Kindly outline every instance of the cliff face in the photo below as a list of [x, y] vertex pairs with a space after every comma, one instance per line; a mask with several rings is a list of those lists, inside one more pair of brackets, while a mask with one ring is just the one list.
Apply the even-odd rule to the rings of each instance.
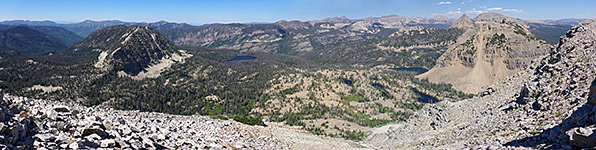
[[[473, 26], [469, 26], [463, 35], [458, 38], [456, 43], [450, 46], [448, 50], [437, 60], [437, 65], [427, 73], [419, 76], [421, 78], [427, 78], [432, 82], [453, 84], [454, 88], [469, 93], [474, 93], [478, 92], [482, 89], [519, 71], [528, 65], [530, 61], [547, 53], [550, 46], [543, 41], [535, 37], [524, 25], [519, 23], [518, 19], [492, 14], [482, 14], [475, 18]], [[459, 21], [469, 23], [464, 16]], [[465, 23], [461, 23], [461, 27], [466, 27]]]

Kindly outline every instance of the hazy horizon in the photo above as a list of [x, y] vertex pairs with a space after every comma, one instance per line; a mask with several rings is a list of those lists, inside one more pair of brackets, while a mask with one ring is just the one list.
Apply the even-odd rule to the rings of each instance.
[[596, 17], [596, 1], [590, 0], [581, 0], [568, 3], [553, 0], [539, 1], [534, 0], [524, 1], [507, 0], [498, 2], [474, 0], [448, 0], [414, 1], [409, 0], [399, 1], [379, 0], [375, 1], [355, 0], [297, 0], [279, 1], [269, 0], [247, 1], [236, 0], [208, 1], [170, 1], [166, 2], [152, 1], [79, 1], [70, 0], [62, 1], [44, 1], [40, 0], [26, 1], [16, 1], [10, 0], [4, 2], [0, 9], [0, 20], [5, 21], [10, 20], [53, 21], [59, 23], [75, 23], [87, 20], [101, 21], [110, 20], [118, 20], [128, 22], [156, 22], [162, 20], [170, 22], [185, 23], [196, 25], [219, 23], [247, 23], [256, 22], [271, 23], [281, 20], [296, 20], [305, 21], [318, 20], [326, 18], [346, 16], [351, 19], [361, 19], [369, 17], [378, 17], [390, 15], [395, 15], [411, 17], [425, 17], [429, 18], [439, 15], [456, 18], [464, 14], [473, 17], [480, 13], [487, 12], [493, 12], [528, 20], [550, 20], [574, 18], [585, 19]]

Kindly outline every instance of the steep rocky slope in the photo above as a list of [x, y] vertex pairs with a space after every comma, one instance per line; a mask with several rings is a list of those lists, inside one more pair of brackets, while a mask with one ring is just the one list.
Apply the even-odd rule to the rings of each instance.
[[311, 135], [295, 128], [277, 124], [270, 124], [266, 127], [245, 125], [231, 120], [218, 120], [196, 115], [188, 116], [181, 116], [157, 113], [151, 113], [135, 111], [123, 111], [94, 107], [86, 107], [73, 104], [26, 98], [0, 94], [2, 112], [0, 112], [0, 133], [3, 137], [0, 141], [0, 148], [15, 149], [93, 149], [97, 148], [136, 149], [280, 149], [297, 148], [320, 149], [337, 148], [348, 149], [367, 148], [357, 143], [340, 139]]
[[89, 35], [86, 39], [70, 48], [75, 53], [99, 53], [97, 62], [93, 65], [97, 68], [108, 71], [119, 72], [119, 75], [129, 76], [136, 76], [140, 74], [140, 78], [147, 76], [153, 77], [159, 74], [160, 70], [168, 67], [173, 63], [182, 61], [186, 55], [184, 52], [179, 51], [177, 47], [166, 38], [157, 32], [157, 31], [145, 26], [128, 26], [120, 25], [99, 30]]
[[386, 126], [378, 129], [379, 131], [369, 137], [367, 143], [378, 148], [411, 148], [422, 149], [431, 147], [453, 149], [465, 148], [518, 149], [529, 148], [562, 149], [595, 148], [596, 144], [595, 124], [596, 120], [595, 98], [596, 56], [594, 49], [596, 45], [596, 18], [582, 23], [568, 31], [557, 46], [545, 57], [536, 59], [527, 68], [480, 93], [474, 98], [457, 102], [441, 102], [418, 111], [407, 123]]
[[[435, 83], [446, 83], [453, 84], [455, 89], [470, 93], [476, 93], [490, 85], [511, 75], [519, 71], [528, 65], [531, 60], [547, 53], [550, 45], [534, 36], [527, 28], [524, 21], [498, 14], [490, 13], [484, 13], [477, 16], [474, 20], [474, 26], [467, 29], [465, 33], [457, 39], [456, 43], [451, 45], [447, 51], [437, 60], [437, 65], [432, 68], [429, 72], [419, 76]], [[466, 24], [471, 22], [463, 15], [458, 24]]]

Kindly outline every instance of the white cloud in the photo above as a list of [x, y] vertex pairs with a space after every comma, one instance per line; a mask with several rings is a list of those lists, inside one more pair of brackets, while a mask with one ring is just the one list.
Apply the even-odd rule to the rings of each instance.
[[463, 4], [474, 2], [473, 1], [473, 0], [465, 0], [460, 3]]
[[450, 17], [458, 17], [462, 15], [463, 13], [459, 7], [458, 10], [449, 11], [444, 13], [435, 13], [431, 14], [434, 16], [438, 15], [442, 15]]
[[[485, 11], [494, 11], [509, 12], [519, 13], [523, 12], [523, 10], [517, 9], [507, 9], [499, 7], [495, 7], [489, 8], [485, 7]], [[482, 6], [478, 7], [480, 8], [484, 7]]]
[[501, 11], [508, 12], [514, 12], [519, 13], [523, 12], [523, 10], [513, 9], [504, 9]]
[[484, 12], [485, 11], [477, 10], [474, 8], [471, 10], [466, 11], [466, 13], [473, 14], [479, 14]]
[[487, 6], [480, 6], [478, 7], [482, 9], [487, 8]]
[[499, 7], [495, 7], [493, 8], [489, 8], [485, 10], [492, 11], [500, 11], [504, 9]]
[[450, 11], [445, 14], [449, 16], [450, 16], [462, 14], [462, 12], [458, 10], [459, 11]]
[[438, 5], [444, 5], [453, 4], [449, 1], [445, 1], [447, 2], [440, 2], [436, 4]]

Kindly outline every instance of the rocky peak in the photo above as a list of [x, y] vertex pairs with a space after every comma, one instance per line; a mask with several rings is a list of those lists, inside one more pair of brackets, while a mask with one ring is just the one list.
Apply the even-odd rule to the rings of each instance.
[[[469, 27], [464, 34], [458, 38], [456, 43], [451, 46], [437, 61], [437, 65], [427, 73], [420, 76], [426, 78], [433, 82], [441, 82], [453, 84], [455, 89], [470, 93], [476, 93], [490, 85], [511, 75], [519, 71], [525, 67], [534, 59], [547, 53], [550, 45], [534, 36], [528, 29], [513, 18], [494, 13], [483, 13], [475, 18], [474, 23], [470, 20], [467, 21]], [[461, 22], [453, 25], [455, 26], [467, 26]], [[463, 16], [458, 20], [466, 20], [467, 16]]]
[[464, 14], [459, 18], [458, 18], [456, 22], [452, 24], [450, 28], [460, 28], [464, 29], [466, 28], [470, 28], [474, 26], [474, 22], [473, 21], [470, 17], [465, 14]]
[[151, 64], [175, 54], [179, 53], [177, 47], [165, 37], [160, 34], [154, 29], [144, 26], [130, 26], [118, 25], [99, 30], [92, 33], [84, 40], [70, 48], [74, 51], [81, 52], [99, 53], [98, 60], [95, 64], [95, 67], [105, 70], [117, 71], [123, 71], [126, 73], [135, 75], [143, 71]]

